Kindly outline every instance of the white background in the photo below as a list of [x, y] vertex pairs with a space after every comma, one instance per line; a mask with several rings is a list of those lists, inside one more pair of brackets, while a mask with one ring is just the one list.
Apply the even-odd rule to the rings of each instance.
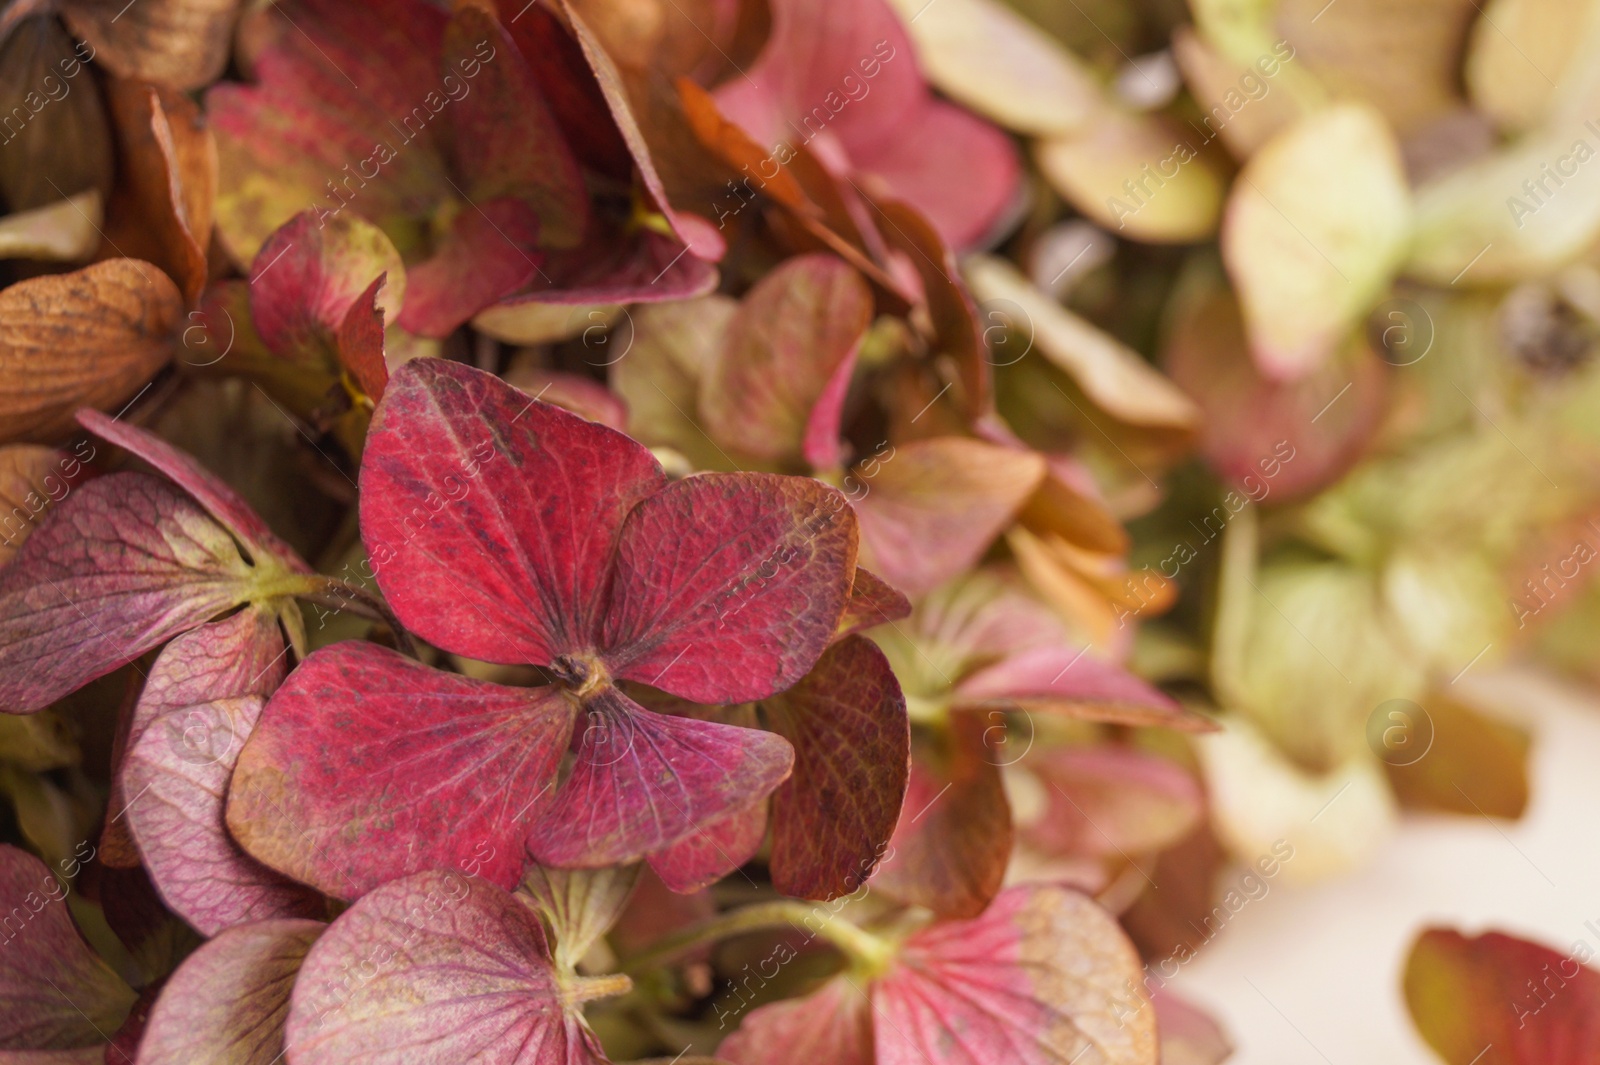
[[1585, 922], [1600, 928], [1600, 701], [1592, 693], [1542, 674], [1522, 670], [1461, 681], [1476, 705], [1534, 730], [1532, 799], [1525, 817], [1516, 824], [1477, 817], [1406, 816], [1369, 866], [1313, 886], [1275, 883], [1269, 896], [1244, 908], [1170, 986], [1221, 1019], [1237, 1050], [1232, 1065], [1440, 1065], [1410, 1025], [1399, 987], [1404, 960], [1417, 930], [1434, 923], [1456, 925], [1469, 935], [1491, 927], [1539, 941], [1566, 954], [1580, 939], [1600, 955], [1600, 938]]

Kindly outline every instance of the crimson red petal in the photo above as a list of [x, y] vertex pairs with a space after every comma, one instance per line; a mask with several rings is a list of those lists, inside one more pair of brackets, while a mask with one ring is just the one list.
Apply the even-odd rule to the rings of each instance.
[[755, 856], [766, 834], [768, 819], [766, 797], [699, 828], [697, 832], [675, 844], [648, 857], [649, 864], [671, 891], [687, 894], [701, 890], [737, 869]]
[[616, 572], [604, 625], [604, 656], [613, 673], [704, 704], [728, 704], [758, 699], [789, 687], [806, 674], [833, 637], [853, 579], [858, 540], [855, 516], [841, 493], [812, 479], [753, 473], [708, 473], [673, 483], [644, 501], [628, 516], [618, 541]]
[[562, 867], [598, 867], [637, 859], [679, 843], [731, 813], [769, 794], [791, 771], [794, 752], [785, 740], [769, 732], [649, 712], [613, 687], [595, 694], [586, 706], [587, 720], [577, 740], [572, 772], [528, 838], [529, 850], [541, 864]]
[[403, 329], [427, 337], [444, 337], [482, 309], [527, 285], [538, 273], [543, 254], [538, 247], [541, 226], [539, 217], [522, 199], [503, 197], [463, 206], [430, 257], [412, 266], [407, 276], [407, 297], [397, 322]]
[[274, 695], [240, 757], [228, 796], [227, 823], [235, 838], [255, 858], [330, 895], [354, 899], [379, 884], [430, 867], [467, 869], [508, 888], [523, 871], [522, 839], [551, 788], [570, 729], [571, 712], [563, 697], [551, 688], [510, 688], [435, 670], [376, 645], [348, 640], [313, 653]]
[[489, 374], [454, 363], [424, 357], [398, 368], [376, 411], [361, 470], [361, 529], [380, 587], [403, 622], [424, 639], [449, 651], [494, 662], [547, 664], [560, 654], [592, 647], [616, 541], [629, 510], [666, 482], [664, 473], [646, 449], [617, 432], [532, 399]]

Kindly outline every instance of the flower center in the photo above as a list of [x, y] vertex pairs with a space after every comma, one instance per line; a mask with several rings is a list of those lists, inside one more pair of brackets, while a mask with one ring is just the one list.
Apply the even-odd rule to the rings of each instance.
[[610, 677], [599, 657], [591, 653], [575, 653], [558, 656], [552, 663], [550, 669], [557, 681], [567, 689], [569, 693], [581, 700], [609, 684]]

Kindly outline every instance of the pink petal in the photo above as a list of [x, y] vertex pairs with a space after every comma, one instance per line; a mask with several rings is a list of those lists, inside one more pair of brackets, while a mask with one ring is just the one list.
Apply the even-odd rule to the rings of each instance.
[[1093, 1048], [1104, 1065], [1147, 1065], [1157, 1059], [1155, 1019], [1137, 986], [1143, 975], [1138, 955], [1112, 917], [1084, 895], [1055, 887], [1018, 887], [1005, 892], [976, 920], [938, 923], [908, 939], [898, 965], [874, 988], [876, 1065], [1069, 1065]]
[[872, 292], [857, 272], [833, 255], [815, 254], [790, 258], [755, 285], [732, 318], [719, 355], [701, 381], [699, 407], [707, 432], [720, 444], [750, 457], [773, 462], [796, 462], [808, 449], [824, 468], [837, 464], [840, 410], [859, 346], [872, 320]]
[[282, 919], [262, 921], [228, 929], [193, 952], [168, 979], [150, 1015], [138, 1052], [138, 1065], [188, 1065], [202, 1061], [215, 1065], [267, 1065], [282, 1058], [290, 992], [307, 952], [327, 926], [311, 920]]
[[727, 876], [754, 857], [765, 838], [768, 820], [766, 796], [700, 828], [697, 832], [663, 850], [650, 855], [647, 861], [670, 890], [685, 894], [696, 892]]
[[54, 509], [0, 574], [0, 710], [16, 713], [32, 712], [248, 598], [251, 574], [231, 537], [180, 490], [164, 481], [138, 473], [120, 473], [96, 479], [76, 489], [72, 500]]
[[500, 301], [502, 306], [530, 302], [569, 304], [644, 303], [686, 299], [712, 292], [719, 277], [714, 267], [679, 240], [649, 230], [627, 233], [613, 226], [595, 226], [584, 243], [575, 248], [548, 252], [540, 272], [532, 279], [526, 291]]
[[240, 750], [258, 720], [263, 703], [261, 696], [216, 699], [171, 712], [153, 722], [130, 751], [123, 768], [123, 793], [134, 796], [125, 815], [150, 875], [166, 904], [200, 933], [209, 936], [245, 922], [281, 917], [311, 917], [325, 912], [320, 895], [262, 865], [244, 853], [228, 834], [225, 822], [226, 790]]
[[270, 559], [296, 572], [307, 573], [313, 572], [286, 543], [277, 537], [244, 499], [230, 486], [191, 457], [152, 433], [88, 408], [78, 411], [77, 419], [84, 428], [141, 459], [171, 480], [240, 540], [249, 552], [249, 560], [258, 565]]
[[546, 664], [562, 653], [593, 647], [612, 558], [625, 515], [666, 480], [649, 451], [619, 433], [532, 399], [491, 375], [459, 364], [424, 358], [398, 368], [374, 417], [361, 469], [361, 529], [381, 588], [400, 618], [422, 638], [449, 651], [492, 662]]
[[727, 815], [769, 794], [790, 772], [794, 753], [786, 741], [768, 732], [650, 712], [609, 686], [591, 698], [586, 707], [587, 720], [580, 723], [572, 772], [527, 838], [529, 850], [541, 864], [591, 868], [634, 860], [676, 844]]
[[778, 891], [795, 897], [829, 899], [855, 892], [875, 870], [900, 816], [909, 773], [910, 731], [904, 697], [883, 653], [864, 637], [851, 637], [830, 647], [810, 673], [790, 690], [763, 701], [760, 707], [770, 727], [795, 748], [795, 772], [774, 794], [771, 878]]
[[778, 1001], [752, 1011], [741, 1019], [738, 1029], [724, 1039], [718, 1049], [718, 1056], [738, 1065], [874, 1065], [870, 1003], [864, 991], [847, 976], [834, 978], [814, 992], [803, 997]]
[[1046, 646], [1024, 651], [1004, 659], [965, 678], [956, 685], [953, 696], [962, 704], [974, 706], [1014, 704], [1085, 719], [1133, 725], [1162, 726], [1189, 731], [1210, 731], [1216, 727], [1206, 718], [1188, 709], [1119, 666], [1071, 646]]
[[537, 275], [544, 254], [539, 248], [541, 225], [538, 215], [524, 201], [509, 196], [462, 205], [430, 257], [411, 266], [407, 278], [406, 299], [397, 323], [404, 329], [425, 337], [444, 337], [489, 305], [523, 287]]
[[1195, 778], [1172, 760], [1130, 748], [1100, 746], [1058, 748], [1031, 752], [1025, 766], [1045, 784], [1045, 814], [1024, 833], [1032, 844], [1060, 855], [1128, 859], [1131, 855], [1156, 852], [1176, 843], [1193, 829], [1202, 815], [1203, 796]]
[[68, 889], [41, 860], [17, 848], [0, 843], [0, 911], [8, 915], [0, 933], [0, 1047], [21, 1050], [63, 1050], [104, 1044], [107, 1032], [115, 1032], [136, 997], [119, 976], [89, 948], [78, 933], [65, 901]]
[[854, 516], [840, 492], [811, 479], [773, 475], [708, 473], [671, 484], [640, 504], [628, 517], [618, 541], [616, 572], [604, 625], [604, 657], [613, 674], [652, 685], [699, 703], [728, 704], [758, 699], [789, 687], [807, 672], [830, 641], [846, 601], [855, 565], [857, 534]]
[[324, 933], [306, 957], [291, 998], [286, 1042], [297, 1065], [460, 1065], [465, 1061], [506, 1065], [574, 1065], [605, 1060], [591, 1034], [565, 1008], [547, 953], [544, 932], [531, 907], [483, 879], [435, 869], [392, 882], [362, 898]]
[[435, 670], [376, 645], [348, 640], [313, 653], [273, 696], [239, 759], [228, 796], [227, 823], [233, 835], [254, 858], [333, 897], [356, 898], [382, 883], [428, 867], [465, 869], [509, 888], [523, 871], [522, 839], [548, 797], [571, 724], [571, 711], [563, 696], [551, 688], [510, 688]]
[[851, 144], [851, 161], [857, 169], [882, 182], [892, 194], [923, 213], [949, 244], [959, 249], [975, 245], [999, 223], [1020, 192], [1021, 168], [1015, 146], [1001, 131], [966, 112], [943, 101], [928, 101], [906, 125], [901, 136], [874, 144]]

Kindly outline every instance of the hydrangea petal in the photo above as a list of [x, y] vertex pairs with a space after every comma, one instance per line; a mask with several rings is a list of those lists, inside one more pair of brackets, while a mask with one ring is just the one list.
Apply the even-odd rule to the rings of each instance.
[[1156, 1020], [1139, 987], [1143, 972], [1138, 954], [1110, 914], [1083, 895], [1057, 887], [1029, 886], [1004, 891], [977, 920], [938, 923], [908, 939], [897, 965], [874, 987], [876, 1065], [986, 1065], [1002, 1061], [1019, 1065], [1069, 1065], [1093, 1048], [1104, 1065], [1146, 1065], [1157, 1057]]
[[65, 905], [66, 888], [43, 862], [19, 848], [0, 844], [0, 900], [8, 917], [0, 930], [5, 942], [0, 947], [0, 1048], [12, 1050], [65, 1050], [105, 1043], [105, 1033], [115, 1031], [134, 1002], [135, 994], [82, 940]]
[[758, 699], [785, 689], [805, 675], [831, 640], [849, 593], [855, 567], [858, 534], [854, 515], [840, 492], [811, 479], [752, 473], [709, 473], [673, 483], [644, 501], [628, 516], [618, 541], [616, 571], [604, 628], [604, 658], [613, 673], [703, 704], [729, 704]]
[[71, 505], [55, 509], [0, 574], [0, 708], [7, 712], [32, 712], [249, 597], [251, 572], [230, 536], [183, 493], [168, 483], [143, 474], [119, 472], [78, 487]]
[[1123, 668], [1071, 646], [1046, 646], [1023, 651], [975, 672], [956, 685], [953, 698], [970, 706], [1014, 704], [1089, 719], [1133, 725], [1163, 726], [1190, 731], [1210, 731], [1216, 727], [1203, 716], [1188, 709]]
[[834, 1065], [874, 1065], [870, 1003], [865, 991], [841, 975], [805, 997], [783, 1000], [755, 1009], [741, 1019], [738, 1029], [727, 1037], [718, 1048], [718, 1055], [737, 1065], [814, 1065], [824, 1062]]
[[218, 699], [170, 712], [152, 723], [130, 750], [122, 771], [124, 792], [133, 796], [125, 815], [154, 884], [169, 907], [205, 936], [248, 922], [277, 917], [315, 916], [324, 910], [320, 895], [249, 858], [228, 835], [225, 823], [226, 789], [240, 750], [259, 717], [264, 700], [259, 695]]
[[685, 894], [701, 890], [730, 874], [755, 856], [766, 836], [768, 820], [768, 804], [764, 795], [760, 800], [738, 809], [711, 823], [699, 826], [697, 831], [669, 847], [648, 857], [649, 865], [672, 891]]
[[388, 884], [361, 899], [325, 932], [307, 955], [291, 998], [286, 1042], [297, 1065], [456, 1065], [468, 1061], [497, 1065], [574, 1065], [605, 1061], [589, 1033], [567, 1013], [546, 949], [545, 935], [532, 908], [486, 880], [434, 869]]
[[771, 875], [774, 886], [785, 895], [828, 900], [857, 890], [869, 877], [886, 850], [901, 811], [909, 774], [910, 732], [904, 697], [882, 651], [859, 635], [834, 644], [807, 676], [792, 688], [761, 703], [767, 723], [795, 747], [795, 772], [774, 794]]
[[596, 867], [634, 860], [678, 843], [734, 811], [770, 793], [790, 773], [794, 753], [785, 739], [764, 731], [650, 712], [614, 688], [606, 688], [592, 697], [586, 708], [587, 722], [577, 739], [573, 771], [528, 837], [529, 850], [540, 863], [555, 866]]
[[418, 359], [397, 369], [376, 411], [361, 470], [361, 527], [379, 584], [395, 611], [419, 636], [444, 649], [484, 660], [516, 664], [551, 662], [557, 655], [592, 647], [611, 559], [626, 514], [666, 481], [650, 452], [621, 434], [531, 398], [483, 371], [436, 359]]
[[303, 573], [313, 572], [266, 524], [233, 488], [194, 459], [152, 433], [91, 409], [82, 409], [77, 414], [77, 422], [92, 433], [140, 458], [179, 486], [240, 541], [250, 553], [250, 561], [259, 565], [268, 557], [290, 569]]
[[347, 640], [313, 653], [277, 690], [240, 755], [228, 798], [227, 823], [234, 836], [253, 857], [332, 896], [354, 899], [379, 884], [428, 867], [464, 868], [509, 888], [523, 871], [522, 838], [551, 788], [570, 727], [571, 711], [563, 696], [550, 688], [510, 688], [435, 670], [376, 645]]
[[[732, 319], [720, 354], [702, 380], [699, 407], [707, 432], [723, 446], [764, 461], [796, 461], [810, 442], [812, 415], [840, 373], [846, 383], [859, 346], [872, 320], [872, 294], [858, 273], [834, 256], [817, 253], [788, 259], [754, 286]], [[835, 386], [829, 424], [816, 431], [827, 448], [837, 448], [839, 405], [843, 390]]]
[[326, 925], [311, 920], [281, 919], [261, 921], [228, 929], [190, 955], [166, 983], [150, 1015], [138, 1052], [139, 1065], [188, 1065], [201, 1060], [213, 1065], [272, 1065], [284, 1056], [283, 1028], [288, 1014], [290, 992], [305, 956]]

